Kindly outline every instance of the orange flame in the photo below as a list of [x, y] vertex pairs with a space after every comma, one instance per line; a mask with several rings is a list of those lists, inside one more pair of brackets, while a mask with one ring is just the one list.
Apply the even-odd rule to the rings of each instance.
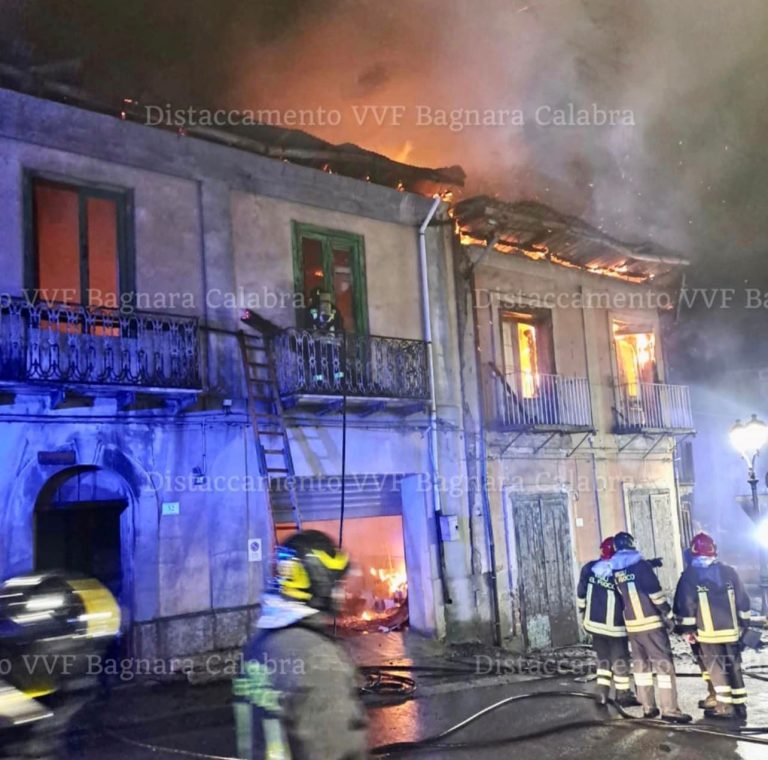
[[388, 570], [383, 568], [370, 568], [370, 573], [379, 580], [387, 585], [389, 593], [393, 596], [399, 592], [407, 592], [407, 577], [404, 568]]

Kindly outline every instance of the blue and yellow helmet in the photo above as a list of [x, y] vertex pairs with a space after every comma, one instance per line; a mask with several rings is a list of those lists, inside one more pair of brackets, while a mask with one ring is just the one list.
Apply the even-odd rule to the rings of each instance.
[[349, 556], [338, 548], [331, 538], [318, 530], [304, 530], [294, 534], [277, 548], [277, 557], [275, 579], [278, 592], [286, 598], [304, 603], [313, 608], [331, 612], [335, 611], [334, 589], [349, 569]]

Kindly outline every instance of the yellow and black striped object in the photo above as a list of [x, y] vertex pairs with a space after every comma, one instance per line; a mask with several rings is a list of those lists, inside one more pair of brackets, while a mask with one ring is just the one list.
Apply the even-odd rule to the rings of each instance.
[[53, 572], [48, 572], [15, 577], [0, 585], [0, 656], [6, 664], [3, 675], [8, 684], [32, 698], [42, 697], [57, 691], [65, 678], [87, 675], [88, 656], [102, 654], [107, 644], [120, 631], [120, 610], [112, 594], [99, 581]]

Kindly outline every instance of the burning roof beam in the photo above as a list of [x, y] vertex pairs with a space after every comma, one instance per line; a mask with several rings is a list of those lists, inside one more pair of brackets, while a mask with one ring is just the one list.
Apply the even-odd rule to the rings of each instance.
[[647, 282], [676, 268], [688, 264], [688, 259], [649, 243], [636, 244], [621, 242], [578, 218], [560, 213], [545, 204], [529, 201], [510, 203], [480, 195], [460, 202], [451, 210], [462, 245], [486, 245], [491, 238], [496, 237], [495, 249], [504, 253], [518, 252], [535, 259], [545, 259], [553, 263], [638, 283]]

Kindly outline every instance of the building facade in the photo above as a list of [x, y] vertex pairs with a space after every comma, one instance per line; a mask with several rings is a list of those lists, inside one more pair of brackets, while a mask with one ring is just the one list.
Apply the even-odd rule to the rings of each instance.
[[[342, 490], [345, 500], [344, 544], [378, 582], [405, 575], [410, 591], [410, 625], [431, 636], [476, 637], [477, 613], [469, 590], [469, 554], [457, 531], [439, 546], [434, 508], [463, 522], [467, 505], [458, 495], [434, 499], [433, 462], [460, 480], [465, 464], [460, 428], [461, 404], [453, 295], [439, 292], [431, 301], [434, 355], [427, 350], [419, 240], [432, 264], [452, 256], [440, 229], [418, 231], [433, 202], [427, 197], [290, 163], [9, 90], [0, 90], [0, 292], [0, 445], [6, 473], [0, 480], [0, 577], [61, 566], [100, 577], [115, 591], [123, 610], [126, 651], [140, 658], [180, 657], [241, 646], [251, 628], [270, 568], [274, 537], [296, 525], [297, 516], [279, 482], [288, 480], [255, 436], [248, 404], [258, 404], [248, 366], [268, 363], [243, 353], [241, 333], [256, 341], [259, 333], [241, 321], [246, 309], [282, 331], [271, 343], [284, 428], [290, 445], [290, 474], [303, 483], [298, 497], [302, 522], [337, 534]], [[309, 302], [317, 289], [332, 293], [346, 335], [316, 338], [307, 321]], [[435, 363], [435, 406], [443, 423], [432, 451], [430, 359]], [[362, 605], [388, 601], [362, 579]]]
[[490, 516], [488, 551], [475, 557], [488, 575], [489, 594], [495, 595], [495, 639], [528, 647], [562, 646], [578, 639], [578, 619], [572, 602], [580, 565], [596, 557], [601, 539], [623, 529], [634, 533], [645, 556], [662, 556], [661, 583], [672, 590], [681, 570], [680, 497], [675, 467], [677, 445], [694, 432], [688, 388], [667, 384], [661, 321], [675, 303], [675, 284], [682, 259], [667, 252], [622, 245], [579, 220], [566, 217], [538, 202], [510, 204], [487, 198], [473, 198], [456, 205], [453, 215], [457, 230], [456, 271], [467, 414], [465, 424], [469, 466], [483, 486], [470, 495], [472, 514]]
[[[271, 564], [273, 542], [299, 523], [339, 535], [357, 563], [357, 619], [390, 621], [407, 585], [409, 625], [426, 635], [534, 648], [570, 643], [579, 639], [574, 596], [575, 575], [605, 535], [629, 528], [646, 553], [666, 558], [661, 580], [670, 588], [680, 566], [679, 496], [673, 463], [677, 442], [693, 431], [687, 388], [666, 384], [660, 321], [681, 259], [621, 245], [584, 224], [533, 204], [515, 206], [479, 198], [449, 207], [422, 194], [259, 155], [249, 142], [223, 135], [182, 135], [11, 90], [0, 90], [0, 445], [6, 473], [0, 480], [0, 577], [60, 566], [97, 576], [112, 588], [121, 603], [126, 653], [144, 659], [180, 658], [240, 647], [252, 629]], [[435, 182], [436, 172], [402, 167], [418, 191]], [[330, 305], [335, 328], [318, 331], [312, 316]]]

